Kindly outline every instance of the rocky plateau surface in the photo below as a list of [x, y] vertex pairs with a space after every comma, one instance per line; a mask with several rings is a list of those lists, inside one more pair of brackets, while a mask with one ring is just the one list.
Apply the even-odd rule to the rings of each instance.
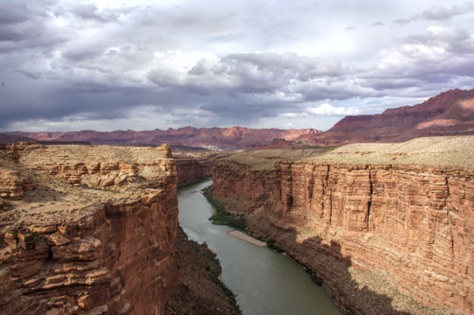
[[[193, 266], [194, 261], [206, 266], [206, 260], [195, 255], [203, 251], [188, 244], [182, 236], [177, 243], [178, 227], [178, 209], [176, 193], [178, 173], [168, 145], [155, 148], [93, 146], [75, 145], [48, 146], [21, 143], [0, 148], [0, 314], [166, 314], [179, 314], [179, 309], [213, 309], [216, 305], [226, 314], [236, 313], [217, 281], [204, 269]], [[200, 290], [212, 292], [212, 297], [193, 293], [195, 289], [186, 285], [189, 276], [199, 280]], [[186, 301], [178, 298], [184, 291], [190, 296]]]
[[474, 194], [474, 136], [460, 137], [438, 137], [415, 139], [401, 144], [357, 144], [333, 148], [290, 150], [270, 150], [241, 153], [215, 160], [212, 167], [212, 195], [223, 203], [228, 211], [245, 215], [248, 230], [257, 237], [271, 241], [321, 279], [324, 287], [332, 299], [346, 311], [355, 314], [474, 314]]

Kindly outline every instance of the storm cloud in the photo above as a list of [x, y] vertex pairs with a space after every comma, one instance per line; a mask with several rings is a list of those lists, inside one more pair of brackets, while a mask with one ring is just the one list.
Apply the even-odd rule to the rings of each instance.
[[402, 1], [351, 3], [343, 0], [327, 2], [291, 1], [214, 1], [194, 3], [187, 1], [129, 1], [124, 4], [106, 0], [84, 1], [43, 0], [39, 1], [5, 0], [0, 14], [0, 131], [13, 130], [29, 131], [94, 129], [98, 130], [174, 128], [190, 125], [198, 127], [232, 126], [327, 129], [345, 115], [378, 113], [386, 108], [414, 104], [450, 88], [472, 88], [474, 73], [474, 3], [455, 0], [448, 5], [442, 1], [429, 1], [415, 4], [411, 1]]

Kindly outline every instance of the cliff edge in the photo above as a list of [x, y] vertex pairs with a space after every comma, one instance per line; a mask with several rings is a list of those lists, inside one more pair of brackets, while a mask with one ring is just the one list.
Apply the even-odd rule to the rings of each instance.
[[472, 314], [474, 310], [474, 211], [474, 164], [472, 157], [474, 146], [474, 136], [421, 138], [398, 144], [357, 144], [333, 148], [290, 150], [271, 150], [241, 153], [216, 160], [212, 166], [213, 181], [212, 194], [226, 205], [226, 210], [245, 215], [248, 230], [258, 237], [272, 241], [322, 280], [323, 286], [334, 301], [343, 309], [354, 314]]
[[[218, 307], [222, 314], [237, 314], [228, 295], [224, 294], [221, 286], [204, 266], [215, 265], [208, 250], [190, 242], [182, 235], [178, 238], [178, 206], [176, 193], [178, 174], [169, 146], [163, 145], [157, 148], [72, 145], [50, 146], [22, 143], [9, 146], [0, 146], [0, 314], [182, 314], [182, 309], [213, 310]], [[184, 286], [191, 279], [198, 279], [197, 287], [205, 292], [212, 292], [212, 297], [196, 294], [196, 287]], [[182, 300], [183, 291], [188, 298]]]

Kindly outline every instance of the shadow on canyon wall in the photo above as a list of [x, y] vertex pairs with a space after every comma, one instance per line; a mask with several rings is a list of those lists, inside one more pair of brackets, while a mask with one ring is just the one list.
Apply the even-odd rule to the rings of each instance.
[[[425, 309], [410, 299], [406, 300], [398, 299], [396, 304], [407, 303], [410, 305], [400, 305], [404, 309], [409, 309], [411, 312], [396, 310], [393, 305], [394, 299], [390, 296], [373, 291], [368, 287], [357, 282], [354, 278], [354, 273], [357, 273], [357, 278], [363, 278], [368, 283], [379, 288], [381, 292], [398, 293], [393, 285], [382, 279], [369, 270], [363, 270], [351, 268], [353, 264], [350, 256], [343, 256], [340, 243], [332, 241], [329, 245], [323, 244], [321, 237], [313, 237], [305, 240], [299, 245], [293, 248], [294, 252], [289, 253], [293, 256], [298, 257], [304, 257], [298, 262], [312, 270], [316, 271], [314, 275], [318, 278], [323, 279], [323, 286], [332, 300], [344, 310], [348, 314], [357, 314], [378, 315], [382, 314], [399, 315], [410, 315], [413, 308], [417, 309], [417, 314], [429, 314], [429, 310]], [[292, 234], [294, 244], [298, 244], [295, 233]]]

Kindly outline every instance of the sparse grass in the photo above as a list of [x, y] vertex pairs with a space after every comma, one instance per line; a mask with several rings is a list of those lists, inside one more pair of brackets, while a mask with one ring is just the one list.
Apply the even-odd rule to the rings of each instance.
[[237, 153], [220, 159], [227, 161], [234, 161], [240, 165], [252, 170], [273, 170], [275, 162], [282, 161], [288, 162], [307, 161], [315, 163], [337, 163], [357, 165], [384, 164], [389, 165], [393, 164], [397, 165], [428, 166], [469, 170], [474, 170], [474, 136], [452, 136], [450, 137], [434, 137], [418, 138], [402, 143], [364, 143], [352, 144], [336, 147], [319, 147], [300, 149], [283, 149], [252, 151]]

